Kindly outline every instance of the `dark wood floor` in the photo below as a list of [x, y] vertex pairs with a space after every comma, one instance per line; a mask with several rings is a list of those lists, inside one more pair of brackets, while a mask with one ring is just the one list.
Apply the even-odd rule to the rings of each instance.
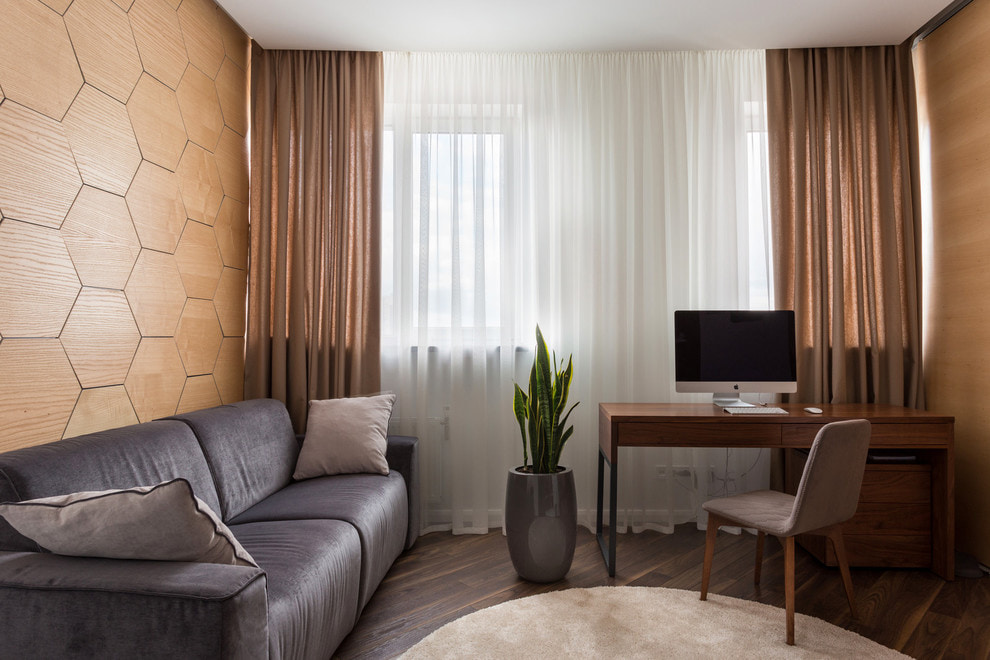
[[[483, 535], [428, 534], [420, 538], [415, 547], [396, 562], [362, 615], [355, 629], [336, 652], [340, 658], [389, 658], [399, 654], [442, 625], [471, 612], [512, 599], [559, 589], [608, 585], [659, 586], [697, 591], [699, 587], [705, 534], [685, 524], [670, 535], [648, 532], [619, 535], [617, 576], [608, 578], [594, 535], [581, 527], [574, 562], [566, 580], [549, 585], [530, 584], [518, 578], [512, 567], [505, 541], [499, 530]], [[924, 570], [853, 569], [853, 576], [859, 619], [852, 621], [837, 569], [826, 568], [799, 547], [796, 559], [796, 610], [856, 632], [916, 658], [990, 658], [990, 579], [958, 579], [949, 583]], [[783, 607], [783, 553], [778, 541], [768, 537], [761, 586], [753, 586], [754, 536], [719, 533], [713, 568], [711, 592]], [[783, 611], [778, 625], [784, 633]]]

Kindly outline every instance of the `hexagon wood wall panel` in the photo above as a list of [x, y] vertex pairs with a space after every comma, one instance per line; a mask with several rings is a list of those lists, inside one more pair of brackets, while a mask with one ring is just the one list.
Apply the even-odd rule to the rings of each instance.
[[175, 253], [175, 258], [186, 294], [191, 297], [209, 299], [213, 297], [223, 269], [223, 264], [213, 231], [210, 227], [193, 221], [188, 221]]
[[247, 160], [248, 160], [246, 140], [230, 128], [226, 126], [221, 135], [215, 155], [224, 194], [247, 204], [249, 192]]
[[43, 0], [43, 3], [61, 15], [65, 13], [73, 0]]
[[127, 373], [141, 337], [123, 292], [92, 288], [84, 288], [78, 298], [59, 337], [81, 385], [86, 388], [122, 384]]
[[148, 161], [143, 160], [126, 196], [126, 202], [139, 237], [142, 247], [169, 253], [174, 253], [186, 221], [186, 216], [178, 186], [178, 179], [175, 174]]
[[80, 290], [80, 283], [61, 235], [57, 230], [6, 219], [0, 225], [0, 332], [6, 337], [57, 337]]
[[[234, 99], [247, 99], [248, 38], [218, 6], [206, 0], [0, 0], [0, 450], [56, 440], [243, 398], [244, 255], [247, 249], [247, 147]], [[180, 175], [175, 173], [188, 146], [192, 148]], [[209, 225], [219, 222], [220, 241]]]
[[143, 158], [174, 171], [185, 148], [186, 134], [180, 111], [174, 91], [147, 74], [143, 74], [127, 103], [127, 109]]
[[250, 40], [233, 19], [218, 7], [217, 16], [220, 27], [221, 35], [226, 55], [243, 70], [247, 70], [250, 57]]
[[221, 345], [213, 375], [223, 403], [228, 404], [242, 400], [244, 393], [244, 338], [225, 337]]
[[242, 136], [247, 136], [247, 110], [248, 98], [242, 93], [246, 86], [246, 72], [228, 58], [224, 60], [216, 79], [216, 86], [225, 124]]
[[188, 63], [188, 57], [175, 7], [161, 0], [135, 0], [128, 13], [136, 42], [145, 71], [174, 90], [178, 85]]
[[70, 418], [64, 434], [67, 438], [138, 423], [139, 422], [123, 385], [118, 386], [84, 389], [81, 393]]
[[177, 407], [176, 414], [182, 414], [188, 412], [221, 405], [221, 399], [212, 375], [188, 377]]
[[246, 270], [247, 266], [247, 245], [241, 238], [247, 234], [248, 227], [247, 207], [240, 202], [230, 197], [226, 197], [223, 202], [214, 225], [214, 230], [224, 265], [234, 268]]
[[176, 331], [175, 339], [187, 376], [212, 374], [223, 335], [217, 315], [212, 301], [190, 298], [185, 306]]
[[144, 422], [174, 414], [186, 379], [181, 360], [174, 341], [171, 337], [165, 338], [153, 338], [145, 337], [141, 341], [124, 384], [126, 390], [140, 422]]
[[174, 256], [144, 249], [139, 256], [125, 289], [126, 295], [142, 335], [160, 337], [173, 335], [186, 300], [186, 295]]
[[88, 186], [83, 186], [62, 227], [62, 235], [83, 286], [123, 289], [141, 249], [127, 206], [123, 198]]
[[58, 339], [4, 339], [0, 344], [0, 452], [20, 447], [36, 445], [59, 439], [62, 435], [80, 392], [80, 388], [70, 364]]
[[178, 9], [178, 16], [190, 62], [211, 78], [215, 78], [225, 56], [224, 46], [220, 33], [220, 25], [217, 19], [216, 5], [210, 0], [183, 0]]
[[84, 85], [62, 122], [80, 173], [84, 183], [120, 195], [125, 194], [142, 160], [141, 153], [124, 104], [115, 100], [90, 85]]
[[196, 67], [187, 67], [176, 93], [179, 106], [189, 140], [210, 151], [215, 149], [224, 123], [224, 119], [214, 82]]
[[0, 70], [0, 82], [9, 98], [22, 105], [56, 120], [60, 121], [84, 81], [62, 17], [57, 13], [36, 0], [0, 0]]
[[4, 102], [0, 107], [0, 212], [7, 218], [14, 218], [55, 228], [60, 226], [82, 183], [71, 152], [70, 146], [61, 124], [17, 104]]
[[177, 171], [180, 192], [189, 218], [212, 226], [223, 199], [223, 190], [214, 154], [195, 144], [191, 144], [184, 150]]
[[246, 294], [246, 275], [245, 271], [229, 268], [224, 268], [213, 302], [225, 336], [245, 336], [245, 318], [244, 313]]
[[143, 71], [142, 66], [126, 12], [110, 0], [75, 0], [65, 15], [65, 22], [85, 81], [121, 102], [126, 102]]

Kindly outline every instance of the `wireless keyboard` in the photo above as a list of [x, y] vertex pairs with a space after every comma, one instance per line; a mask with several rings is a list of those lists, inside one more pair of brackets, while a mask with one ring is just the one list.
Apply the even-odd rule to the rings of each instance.
[[734, 406], [732, 407], [724, 407], [723, 410], [727, 413], [731, 414], [756, 415], [789, 414], [786, 410], [778, 407], [760, 406], [746, 407]]

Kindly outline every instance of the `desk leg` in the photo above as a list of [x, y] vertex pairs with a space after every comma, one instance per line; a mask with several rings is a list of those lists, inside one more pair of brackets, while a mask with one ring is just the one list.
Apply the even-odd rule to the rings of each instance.
[[[598, 459], [597, 504], [596, 536], [610, 577], [615, 577], [616, 551], [617, 485], [616, 473], [618, 467], [609, 463], [604, 453], [600, 448]], [[607, 548], [604, 538], [603, 530], [604, 488], [604, 467], [607, 461], [609, 465], [609, 477], [610, 481], [609, 488], [610, 495], [609, 504], [610, 523], [609, 528], [609, 538]]]

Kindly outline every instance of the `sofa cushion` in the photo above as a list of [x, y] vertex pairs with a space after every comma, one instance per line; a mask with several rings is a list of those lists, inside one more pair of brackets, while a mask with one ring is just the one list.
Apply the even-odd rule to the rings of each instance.
[[288, 413], [283, 403], [270, 399], [255, 399], [179, 415], [172, 418], [188, 424], [198, 438], [213, 476], [220, 502], [218, 511], [224, 521], [228, 521], [251, 506], [289, 483], [298, 456], [299, 448]]
[[[85, 491], [120, 489], [158, 484], [178, 477], [188, 479], [195, 495], [214, 511], [220, 511], [220, 505], [211, 474], [199, 442], [188, 426], [180, 422], [163, 420], [109, 430], [0, 454], [0, 502], [13, 502]], [[4, 522], [0, 527], [0, 550], [39, 550], [35, 544], [30, 544]]]
[[311, 479], [294, 483], [264, 500], [231, 521], [232, 525], [257, 521], [317, 519], [346, 521], [355, 527], [360, 538], [361, 555], [360, 610], [365, 606], [395, 560], [405, 547], [408, 518], [407, 494], [403, 479], [396, 471], [387, 476], [377, 475], [341, 475]]
[[231, 525], [231, 530], [267, 574], [269, 647], [269, 658], [328, 658], [356, 623], [361, 557], [360, 543], [355, 529], [347, 523], [334, 520], [292, 520]]
[[386, 457], [386, 439], [389, 421], [396, 396], [390, 393], [372, 396], [310, 401], [305, 438], [297, 462], [293, 476], [296, 480], [328, 475], [362, 473], [389, 474], [389, 467]]
[[255, 563], [213, 511], [194, 495], [186, 479], [179, 478], [156, 485], [104, 491], [85, 491], [72, 494], [0, 504], [0, 515], [19, 532], [50, 552], [71, 556], [214, 563], [256, 567]]

